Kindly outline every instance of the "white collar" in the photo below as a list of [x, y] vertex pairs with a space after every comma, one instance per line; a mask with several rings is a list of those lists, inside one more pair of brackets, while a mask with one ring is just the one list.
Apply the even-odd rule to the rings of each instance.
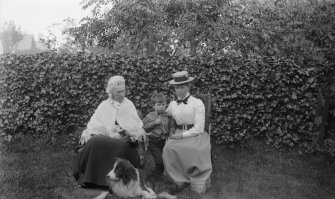
[[121, 103], [117, 101], [110, 98], [110, 102], [112, 106], [113, 106], [117, 109], [119, 109], [120, 105], [121, 105]]

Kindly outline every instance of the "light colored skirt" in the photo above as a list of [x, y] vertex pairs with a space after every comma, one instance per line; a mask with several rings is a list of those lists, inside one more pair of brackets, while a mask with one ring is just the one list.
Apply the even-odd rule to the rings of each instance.
[[211, 153], [210, 136], [205, 132], [195, 137], [191, 137], [178, 140], [174, 139], [168, 139], [163, 150], [163, 160], [165, 168], [165, 172], [177, 183], [181, 183], [185, 182], [191, 184], [191, 189], [197, 192], [205, 192], [210, 185], [210, 176], [212, 172]]

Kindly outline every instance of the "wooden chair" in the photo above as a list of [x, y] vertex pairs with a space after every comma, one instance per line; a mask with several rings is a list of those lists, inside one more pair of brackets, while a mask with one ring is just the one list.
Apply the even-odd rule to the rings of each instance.
[[211, 107], [212, 107], [211, 96], [210, 94], [195, 94], [194, 97], [201, 99], [203, 101], [205, 108], [205, 131], [211, 135], [211, 116], [212, 112]]
[[[143, 139], [143, 142], [137, 142], [137, 146], [136, 149], [140, 157], [140, 163], [143, 168], [145, 163], [144, 161], [146, 160], [144, 160], [145, 156], [144, 158], [145, 153], [147, 150], [148, 143], [148, 139], [146, 137], [144, 141]], [[141, 110], [140, 109], [136, 109], [137, 113], [141, 120], [143, 120], [143, 114]]]
[[[201, 99], [203, 101], [205, 108], [205, 131], [211, 136], [212, 123], [211, 122], [212, 106], [211, 95], [209, 94], [195, 94], [194, 97]], [[213, 150], [211, 150], [211, 161], [213, 165]], [[212, 139], [210, 139], [210, 142], [212, 146]]]
[[137, 112], [139, 117], [140, 117], [141, 121], [143, 118], [143, 114], [141, 110], [140, 109], [136, 109]]

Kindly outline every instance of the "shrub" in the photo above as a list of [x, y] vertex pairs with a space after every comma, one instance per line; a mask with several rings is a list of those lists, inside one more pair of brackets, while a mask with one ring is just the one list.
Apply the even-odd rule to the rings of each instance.
[[316, 135], [314, 121], [314, 106], [317, 100], [316, 93], [317, 83], [312, 73], [298, 66], [289, 60], [267, 58], [251, 59], [238, 57], [232, 58], [219, 58], [207, 60], [203, 58], [192, 59], [181, 57], [173, 57], [168, 59], [159, 57], [142, 57], [138, 58], [115, 55], [110, 56], [86, 54], [65, 54], [44, 53], [32, 55], [2, 55], [1, 63], [5, 68], [5, 101], [3, 105], [2, 126], [7, 134], [15, 134], [19, 132], [30, 133], [60, 133], [72, 126], [84, 126], [87, 122], [100, 102], [107, 98], [105, 88], [108, 78], [113, 75], [123, 75], [127, 82], [127, 95], [145, 115], [150, 109], [150, 97], [153, 92], [165, 92], [168, 96], [172, 96], [173, 89], [168, 85], [172, 72], [187, 69], [191, 75], [196, 77], [194, 84], [193, 92], [211, 93], [213, 100], [213, 137], [216, 143], [231, 142], [239, 142], [253, 136], [264, 137], [267, 142], [279, 149], [285, 149], [290, 147], [297, 146], [312, 150], [312, 140]]

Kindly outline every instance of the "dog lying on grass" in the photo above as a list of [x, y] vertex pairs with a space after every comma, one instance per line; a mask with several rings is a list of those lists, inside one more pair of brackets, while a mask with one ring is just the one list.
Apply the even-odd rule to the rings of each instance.
[[157, 197], [169, 199], [176, 199], [175, 193], [178, 189], [177, 185], [169, 181], [162, 176], [154, 172], [146, 172], [142, 170], [136, 168], [128, 161], [123, 159], [117, 158], [115, 162], [112, 170], [108, 173], [106, 177], [109, 187], [109, 191], [104, 191], [98, 196], [93, 199], [103, 199], [107, 197], [109, 193], [113, 193], [120, 197], [128, 198], [133, 197], [141, 197], [146, 199], [157, 198]]

